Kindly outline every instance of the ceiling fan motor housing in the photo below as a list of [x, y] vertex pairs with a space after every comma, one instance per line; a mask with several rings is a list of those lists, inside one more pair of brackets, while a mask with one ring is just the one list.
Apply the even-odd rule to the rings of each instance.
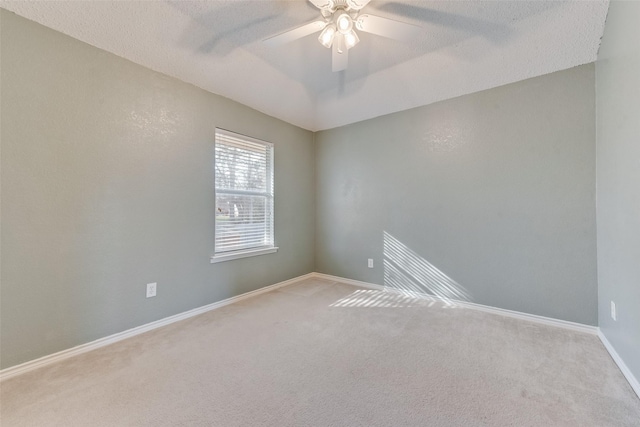
[[326, 0], [326, 4], [325, 2], [316, 5], [321, 9], [323, 15], [327, 18], [337, 11], [342, 10], [349, 12], [356, 12], [362, 9], [370, 0]]

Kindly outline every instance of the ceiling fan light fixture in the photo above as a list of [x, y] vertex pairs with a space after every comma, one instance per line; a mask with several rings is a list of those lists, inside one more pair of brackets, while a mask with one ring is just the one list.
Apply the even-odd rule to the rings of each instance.
[[412, 42], [416, 39], [424, 36], [423, 28], [412, 24], [378, 16], [366, 14], [361, 14], [361, 10], [369, 4], [370, 0], [307, 0], [320, 10], [321, 18], [268, 38], [262, 41], [270, 46], [275, 47], [320, 32], [318, 42], [327, 48], [332, 48], [332, 71], [337, 72], [346, 70], [348, 59], [348, 51], [359, 43], [359, 32], [368, 33], [401, 41]]
[[343, 34], [347, 34], [352, 30], [353, 26], [353, 21], [351, 17], [344, 11], [340, 11], [335, 17], [335, 23], [338, 31]]
[[360, 41], [358, 36], [356, 32], [352, 29], [350, 32], [344, 35], [345, 43], [346, 48], [349, 49], [355, 46]]
[[336, 32], [336, 25], [330, 24], [323, 29], [318, 38], [319, 41], [324, 47], [329, 48], [332, 46], [335, 36]]

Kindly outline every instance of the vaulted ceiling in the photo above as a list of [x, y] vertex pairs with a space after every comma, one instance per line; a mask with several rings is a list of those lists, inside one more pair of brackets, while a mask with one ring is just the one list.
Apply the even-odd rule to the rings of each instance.
[[364, 9], [367, 13], [408, 22], [423, 27], [423, 35], [407, 44], [375, 35], [360, 33], [360, 43], [349, 51], [348, 70], [334, 73], [331, 69], [331, 52], [319, 43], [315, 34], [277, 48], [267, 47], [261, 40], [320, 17], [318, 9], [305, 0], [273, 1], [3, 1], [0, 5], [20, 15], [134, 62], [242, 103], [288, 122], [310, 130], [326, 129], [482, 90], [595, 61], [608, 9], [608, 0], [574, 1], [378, 1], [374, 0]]

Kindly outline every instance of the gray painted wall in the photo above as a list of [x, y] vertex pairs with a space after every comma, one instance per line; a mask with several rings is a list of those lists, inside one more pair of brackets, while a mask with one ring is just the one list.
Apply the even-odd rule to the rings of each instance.
[[[313, 134], [213, 94], [149, 70], [2, 10], [0, 14], [2, 63], [1, 76], [2, 202], [1, 367], [7, 367], [276, 282], [314, 271], [314, 185]], [[216, 125], [275, 143], [275, 220], [278, 253], [210, 265], [209, 259], [213, 252], [213, 138]], [[145, 283], [158, 282], [158, 297], [145, 299]]]
[[[320, 133], [313, 134], [187, 84], [149, 70], [1, 10], [2, 227], [1, 322], [3, 368], [315, 270], [357, 279], [435, 293], [442, 296], [594, 325], [597, 321], [595, 222], [595, 131], [594, 66], [589, 65]], [[208, 258], [213, 252], [213, 133], [216, 125], [276, 143], [276, 236], [279, 253], [211, 265]], [[158, 282], [158, 297], [145, 300], [144, 287], [147, 282]], [[367, 257], [376, 260], [373, 270], [366, 267]], [[619, 309], [627, 317], [631, 312], [622, 303]]]
[[[635, 376], [640, 380], [640, 27], [640, 3], [613, 1], [610, 6], [596, 69], [597, 105], [597, 183], [598, 259], [599, 305], [599, 324], [602, 331]], [[610, 301], [616, 302], [618, 321], [613, 321], [610, 315]]]
[[[421, 289], [446, 297], [592, 325], [597, 325], [596, 239], [595, 218], [595, 113], [594, 64], [584, 66], [316, 134], [317, 190], [316, 268], [319, 272], [410, 289]], [[375, 268], [367, 269], [367, 258], [374, 258]]]

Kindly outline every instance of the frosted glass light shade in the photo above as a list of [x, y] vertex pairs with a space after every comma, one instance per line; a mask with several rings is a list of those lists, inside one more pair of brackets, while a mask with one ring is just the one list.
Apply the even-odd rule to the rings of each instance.
[[353, 47], [360, 41], [358, 36], [356, 32], [352, 29], [351, 31], [344, 36], [346, 49], [349, 49]]
[[335, 19], [336, 26], [338, 31], [343, 34], [346, 34], [352, 30], [353, 24], [353, 19], [345, 12], [343, 11], [338, 13]]
[[320, 34], [318, 38], [319, 41], [324, 47], [329, 48], [331, 47], [335, 36], [336, 30], [335, 25], [331, 24], [326, 26]]

